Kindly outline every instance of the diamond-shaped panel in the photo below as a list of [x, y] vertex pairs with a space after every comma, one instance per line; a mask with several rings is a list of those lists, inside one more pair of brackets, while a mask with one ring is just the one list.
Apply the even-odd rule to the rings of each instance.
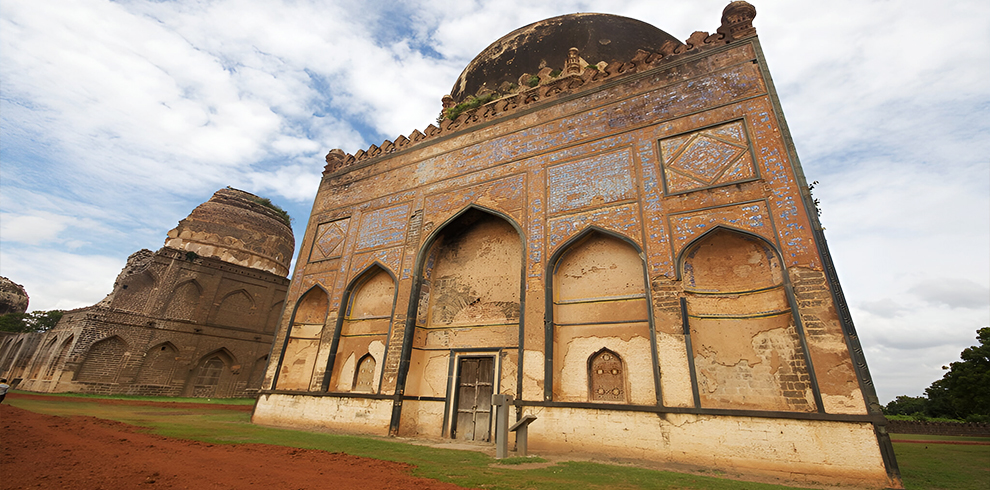
[[717, 140], [706, 135], [701, 135], [692, 141], [680, 156], [670, 166], [685, 171], [705, 181], [710, 182], [733, 161], [736, 156], [742, 152], [741, 148], [722, 141]]
[[344, 241], [346, 236], [349, 218], [336, 221], [320, 224], [317, 231], [314, 245], [310, 260], [313, 261], [336, 257], [342, 255]]
[[712, 135], [727, 140], [734, 143], [745, 145], [746, 143], [745, 133], [741, 121], [733, 123], [713, 128], [712, 128], [706, 132]]
[[758, 177], [758, 172], [750, 150], [750, 144], [743, 120], [738, 120], [724, 124], [659, 140], [659, 144], [666, 192], [673, 194], [750, 180]]

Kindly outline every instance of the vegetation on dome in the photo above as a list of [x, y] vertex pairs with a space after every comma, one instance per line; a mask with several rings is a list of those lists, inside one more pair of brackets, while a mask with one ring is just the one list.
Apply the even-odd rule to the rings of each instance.
[[491, 92], [480, 97], [470, 96], [463, 102], [443, 111], [440, 120], [444, 118], [452, 120], [456, 119], [461, 113], [481, 106], [495, 100], [499, 99], [502, 96], [496, 92]]
[[[275, 212], [283, 223], [291, 228], [292, 218], [284, 209], [273, 203], [270, 199], [259, 197], [246, 193], [249, 200], [266, 207]], [[228, 189], [237, 190], [229, 186], [227, 186]]]

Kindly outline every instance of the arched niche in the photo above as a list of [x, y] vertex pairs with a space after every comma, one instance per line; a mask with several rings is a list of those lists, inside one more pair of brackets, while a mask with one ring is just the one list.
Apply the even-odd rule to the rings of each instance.
[[202, 295], [203, 289], [196, 280], [189, 280], [181, 284], [174, 289], [166, 303], [164, 310], [164, 317], [170, 319], [192, 321], [196, 320], [196, 314]]
[[136, 384], [141, 385], [145, 385], [166, 386], [170, 385], [178, 362], [179, 351], [171, 342], [164, 342], [150, 348], [145, 354], [143, 362], [136, 380]]
[[703, 408], [746, 409], [807, 412], [816, 410], [814, 388], [803, 344], [786, 290], [785, 273], [780, 257], [773, 245], [759, 237], [738, 231], [719, 227], [698, 238], [683, 251], [679, 265], [684, 289], [693, 360], [697, 376], [699, 399]]
[[[430, 329], [445, 329], [449, 327], [468, 326], [472, 327], [518, 325], [520, 314], [520, 293], [522, 258], [521, 239], [515, 227], [504, 219], [476, 208], [471, 208], [447, 224], [436, 234], [428, 252], [423, 269], [421, 291], [427, 301], [419, 304], [417, 324]], [[433, 345], [438, 338], [426, 338], [424, 346]]]
[[[264, 333], [269, 334], [273, 333], [278, 326], [278, 322], [281, 316], [284, 304], [284, 300], [280, 300], [273, 304], [269, 311], [263, 331]], [[284, 291], [280, 293], [284, 296]], [[278, 296], [279, 292], [275, 294]]]
[[297, 303], [287, 335], [275, 388], [286, 390], [308, 390], [311, 382], [324, 326], [328, 315], [329, 299], [326, 291], [319, 286], [314, 286], [302, 296]]
[[366, 354], [358, 361], [356, 371], [353, 380], [353, 386], [352, 391], [359, 392], [374, 392], [376, 388], [376, 380], [375, 376], [377, 363], [374, 357], [370, 354]]
[[112, 307], [136, 312], [144, 312], [148, 304], [148, 301], [156, 287], [157, 279], [149, 270], [145, 271], [125, 277], [114, 293], [114, 298], [112, 301]]
[[[552, 327], [547, 343], [550, 348], [547, 357], [552, 362], [552, 398], [556, 401], [579, 401], [648, 404], [657, 403], [657, 372], [651, 330], [651, 318], [644, 262], [637, 247], [625, 239], [602, 230], [592, 228], [565, 244], [551, 259], [551, 293], [549, 313]], [[623, 369], [621, 397], [595, 396], [590, 387], [593, 383], [589, 363], [603, 352], [617, 360], [620, 355], [632, 363]]]
[[625, 381], [626, 376], [624, 363], [619, 355], [607, 349], [602, 349], [591, 356], [588, 360], [589, 400], [595, 402], [620, 403], [626, 402], [627, 389]]
[[[0, 375], [6, 375], [8, 370], [10, 369], [13, 362], [18, 356], [20, 350], [23, 345], [23, 340], [17, 340], [5, 354], [2, 365], [0, 365]], [[11, 375], [11, 380], [13, 377]]]
[[[396, 282], [392, 274], [376, 263], [355, 279], [346, 291], [344, 313], [341, 318], [333, 340], [327, 371], [330, 375], [329, 389], [340, 392], [356, 390], [355, 380], [361, 366], [361, 362], [370, 358], [372, 363], [376, 368], [375, 358], [382, 359], [386, 349], [396, 295]], [[380, 369], [372, 371], [370, 384], [362, 384], [360, 391], [378, 392]]]
[[53, 379], [54, 375], [62, 366], [67, 357], [75, 336], [71, 335], [62, 342], [57, 354], [54, 356], [49, 364], [44, 377], [45, 380], [49, 380]]
[[31, 371], [26, 379], [38, 379], [42, 374], [43, 368], [47, 366], [50, 359], [54, 356], [54, 352], [57, 347], [57, 337], [48, 341], [42, 348], [37, 350], [37, 354], [32, 365]]
[[[506, 217], [477, 207], [470, 206], [438, 228], [427, 240], [418, 260], [416, 298], [412, 299], [415, 327], [413, 332], [405, 332], [411, 339], [408, 379], [405, 392], [423, 396], [446, 397], [448, 404], [458, 395], [447, 389], [458, 390], [459, 380], [447, 381], [451, 351], [489, 349], [515, 353], [519, 344], [524, 263], [524, 241], [517, 226]], [[513, 372], [514, 356], [508, 355], [501, 359], [502, 372]], [[493, 379], [496, 387], [502, 382], [493, 371], [480, 374], [483, 379]], [[491, 362], [483, 369], [494, 370], [497, 363]]]
[[127, 348], [126, 342], [118, 336], [112, 336], [92, 344], [85, 355], [82, 363], [74, 380], [82, 382], [112, 383], [116, 382]]
[[231, 396], [234, 378], [233, 368], [236, 362], [233, 356], [228, 350], [222, 348], [202, 356], [196, 364], [185, 390], [186, 395], [194, 397], [218, 397]]
[[245, 289], [238, 289], [227, 294], [220, 302], [216, 309], [214, 316], [214, 321], [220, 325], [238, 328], [249, 329], [256, 329], [259, 325], [260, 321], [258, 312], [253, 298]]

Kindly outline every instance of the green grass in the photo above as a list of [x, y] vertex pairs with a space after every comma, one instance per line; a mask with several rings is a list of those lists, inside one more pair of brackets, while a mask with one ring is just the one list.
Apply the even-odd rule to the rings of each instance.
[[500, 460], [496, 460], [497, 464], [506, 465], [516, 465], [536, 463], [545, 463], [549, 460], [533, 456], [517, 456], [515, 457], [507, 457]]
[[[414, 475], [476, 488], [497, 489], [597, 490], [670, 489], [781, 489], [789, 487], [732, 480], [697, 474], [667, 472], [635, 467], [585, 462], [561, 462], [541, 468], [519, 467], [524, 463], [545, 462], [540, 458], [511, 457], [500, 463], [486, 454], [416, 445], [381, 437], [363, 437], [262, 427], [251, 424], [247, 412], [198, 407], [113, 405], [98, 403], [90, 397], [59, 395], [50, 400], [17, 398], [16, 394], [7, 398], [11, 405], [36, 412], [63, 416], [84, 415], [118, 421], [146, 428], [149, 432], [165, 436], [214, 443], [261, 443], [338, 452], [415, 465]], [[907, 489], [990, 489], [990, 446], [929, 444], [893, 443]], [[921, 437], [913, 435], [894, 435], [894, 439]]]
[[892, 443], [902, 475], [906, 490], [924, 489], [983, 490], [990, 488], [990, 446], [982, 445], [965, 445], [906, 443]]
[[963, 441], [986, 442], [990, 442], [990, 437], [966, 436], [955, 436], [933, 435], [911, 434], [897, 434], [891, 433], [890, 436], [892, 439], [907, 440], [921, 440], [944, 441]]
[[[163, 402], [188, 403], [197, 403], [227, 405], [254, 405], [256, 399], [252, 398], [205, 398], [177, 397], [142, 396], [134, 395], [101, 395], [69, 393], [59, 393], [57, 394], [44, 394], [46, 396], [72, 398], [95, 399], [128, 400]], [[11, 389], [10, 393], [14, 394], [20, 391]], [[33, 395], [36, 393], [23, 392], [19, 392]]]

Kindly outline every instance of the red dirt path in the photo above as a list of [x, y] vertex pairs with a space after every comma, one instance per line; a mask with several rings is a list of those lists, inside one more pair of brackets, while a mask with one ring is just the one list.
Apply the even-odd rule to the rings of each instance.
[[[65, 418], [35, 413], [0, 403], [0, 446], [2, 453], [0, 464], [0, 489], [9, 490], [33, 488], [75, 490], [155, 488], [182, 489], [332, 489], [352, 490], [395, 489], [460, 490], [458, 486], [409, 475], [410, 465], [322, 451], [258, 444], [219, 445], [169, 438], [137, 432], [135, 427], [117, 422], [78, 416]], [[132, 402], [138, 404], [161, 405], [154, 402]], [[231, 407], [207, 405], [214, 409]]]

